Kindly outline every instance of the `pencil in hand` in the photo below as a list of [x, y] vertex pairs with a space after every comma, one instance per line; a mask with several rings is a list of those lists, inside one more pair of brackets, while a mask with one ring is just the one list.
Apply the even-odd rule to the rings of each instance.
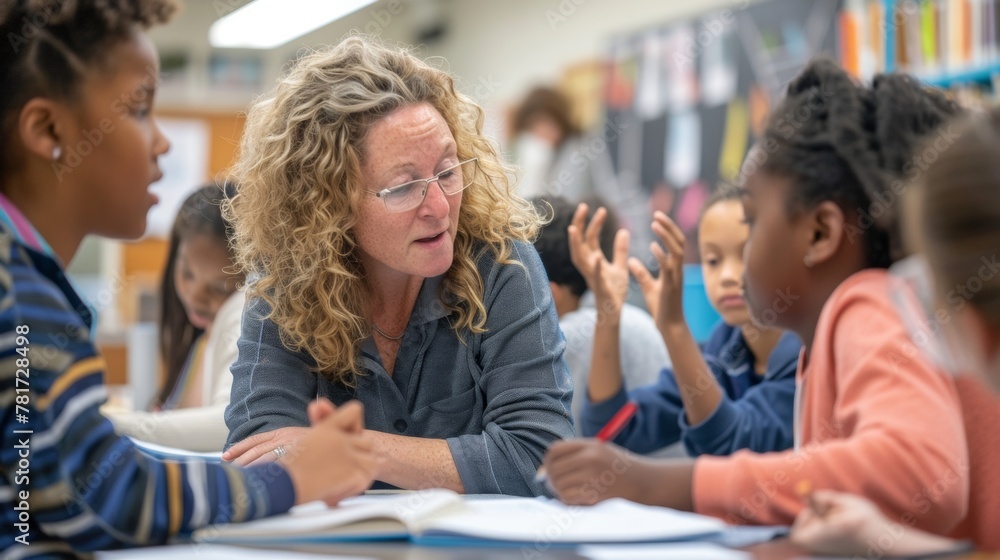
[[[624, 428], [636, 413], [638, 409], [638, 405], [632, 401], [628, 401], [595, 436], [598, 441], [605, 442], [613, 440]], [[539, 483], [543, 483], [547, 481], [547, 475], [544, 465], [537, 470], [535, 477], [535, 481]]]
[[828, 507], [816, 500], [813, 490], [811, 482], [804, 479], [797, 482], [795, 489], [796, 493], [807, 507], [815, 513], [819, 517], [824, 517], [828, 512]]

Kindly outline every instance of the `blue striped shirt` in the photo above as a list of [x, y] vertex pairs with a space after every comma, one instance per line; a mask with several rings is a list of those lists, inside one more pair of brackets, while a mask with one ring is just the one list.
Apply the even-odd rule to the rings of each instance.
[[107, 396], [103, 382], [105, 364], [91, 340], [92, 313], [73, 289], [59, 263], [51, 256], [30, 247], [0, 223], [0, 466], [0, 558], [75, 557], [78, 552], [163, 543], [173, 536], [215, 523], [236, 522], [287, 511], [294, 502], [294, 490], [288, 474], [276, 464], [242, 470], [226, 465], [198, 462], [159, 461], [142, 453], [127, 439], [116, 435], [110, 422], [98, 413]]

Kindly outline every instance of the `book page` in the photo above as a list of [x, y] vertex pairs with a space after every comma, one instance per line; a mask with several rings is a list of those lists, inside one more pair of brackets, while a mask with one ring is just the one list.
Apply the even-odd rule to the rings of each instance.
[[438, 489], [405, 494], [386, 496], [360, 496], [346, 500], [336, 507], [329, 507], [322, 502], [313, 502], [292, 508], [287, 514], [240, 524], [220, 525], [202, 529], [194, 532], [194, 540], [201, 542], [253, 542], [295, 540], [321, 540], [325, 537], [405, 538], [411, 531], [407, 528], [417, 520], [452, 505], [461, 504], [461, 497], [449, 490]]
[[147, 547], [115, 551], [97, 551], [96, 556], [97, 560], [190, 560], [194, 558], [201, 560], [271, 560], [279, 556], [282, 560], [314, 560], [336, 558], [340, 560], [375, 560], [364, 557], [333, 556], [326, 554], [313, 554], [288, 551], [260, 550], [238, 547], [215, 545], [195, 544], [197, 545], [176, 545], [157, 547]]
[[586, 543], [649, 542], [689, 539], [721, 532], [727, 527], [721, 520], [695, 514], [668, 509], [641, 505], [621, 499], [612, 499], [590, 507], [567, 506], [555, 500], [523, 498], [464, 502], [467, 512], [460, 515], [446, 515], [434, 516], [422, 524], [420, 533], [422, 537], [462, 537], [485, 540], [517, 542]]
[[161, 445], [127, 436], [139, 450], [157, 459], [181, 461], [188, 460], [201, 460], [211, 462], [222, 462], [222, 452], [201, 452], [193, 451]]

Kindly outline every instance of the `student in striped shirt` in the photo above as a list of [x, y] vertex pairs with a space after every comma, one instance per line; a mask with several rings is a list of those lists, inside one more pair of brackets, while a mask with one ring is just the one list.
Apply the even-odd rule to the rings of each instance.
[[91, 338], [96, 314], [74, 290], [64, 271], [86, 234], [132, 239], [144, 233], [147, 210], [157, 201], [146, 189], [161, 176], [156, 161], [170, 147], [151, 114], [158, 73], [157, 53], [143, 30], [168, 19], [176, 7], [168, 0], [79, 0], [74, 2], [13, 0], [0, 4], [0, 56], [0, 117], [4, 150], [0, 156], [0, 438], [0, 558], [74, 557], [78, 552], [167, 542], [170, 537], [215, 523], [238, 522], [283, 512], [296, 503], [324, 499], [331, 503], [369, 487], [376, 469], [370, 442], [363, 432], [361, 406], [351, 402], [336, 410], [327, 400], [310, 405], [308, 440], [275, 463], [243, 469], [217, 463], [156, 461], [138, 451], [130, 440], [116, 435], [110, 422], [97, 411], [106, 398], [102, 380], [105, 365]]

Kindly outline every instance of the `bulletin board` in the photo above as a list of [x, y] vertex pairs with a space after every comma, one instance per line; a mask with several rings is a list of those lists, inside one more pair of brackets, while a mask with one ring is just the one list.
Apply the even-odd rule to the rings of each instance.
[[[731, 7], [690, 20], [677, 22], [613, 39], [607, 55], [603, 95], [605, 127], [623, 131], [608, 140], [611, 163], [621, 185], [632, 181], [650, 211], [661, 210], [670, 214], [685, 231], [694, 234], [700, 208], [719, 182], [737, 180], [743, 157], [756, 136], [760, 134], [769, 111], [780, 98], [788, 82], [816, 55], [836, 56], [837, 37], [836, 20], [843, 3], [839, 0], [769, 0], [744, 7], [745, 2], [733, 2]], [[640, 237], [649, 237], [649, 231], [639, 231]], [[689, 252], [689, 261], [698, 258]]]

